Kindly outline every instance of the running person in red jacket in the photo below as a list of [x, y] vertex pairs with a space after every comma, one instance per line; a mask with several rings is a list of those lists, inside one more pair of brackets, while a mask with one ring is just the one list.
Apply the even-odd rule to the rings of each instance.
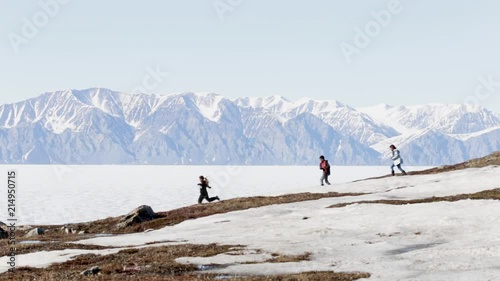
[[220, 200], [218, 196], [213, 197], [209, 197], [207, 189], [207, 187], [210, 188], [208, 179], [203, 176], [200, 176], [199, 179], [200, 179], [200, 183], [197, 185], [200, 186], [200, 195], [198, 201], [198, 202], [200, 205], [205, 198], [208, 202], [211, 202], [217, 200], [221, 201]]
[[327, 185], [330, 185], [330, 182], [328, 181], [328, 177], [330, 174], [330, 166], [328, 162], [322, 154], [319, 158], [320, 160], [320, 164], [319, 166], [323, 173], [322, 172], [321, 182], [321, 186], [325, 186], [323, 182], [326, 182]]

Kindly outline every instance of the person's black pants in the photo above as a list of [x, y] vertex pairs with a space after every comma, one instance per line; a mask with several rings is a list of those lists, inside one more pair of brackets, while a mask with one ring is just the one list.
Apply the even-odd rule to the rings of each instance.
[[201, 194], [199, 197], [198, 202], [200, 205], [205, 198], [208, 202], [212, 202], [218, 199], [216, 198], [218, 197], [209, 197], [208, 194], [204, 195], [205, 194]]
[[321, 185], [323, 185], [323, 181], [327, 182], [325, 183], [329, 185], [330, 183], [328, 180], [328, 175], [327, 173], [323, 173], [323, 176], [321, 176]]

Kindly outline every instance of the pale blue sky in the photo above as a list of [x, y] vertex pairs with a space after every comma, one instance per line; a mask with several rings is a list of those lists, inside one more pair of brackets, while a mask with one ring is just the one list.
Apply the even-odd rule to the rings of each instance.
[[[141, 84], [149, 66], [170, 74], [153, 91], [157, 93], [185, 92], [215, 92], [230, 97], [280, 95], [293, 99], [308, 97], [319, 99], [336, 99], [353, 106], [363, 106], [381, 103], [410, 105], [435, 102], [460, 103], [474, 95], [481, 76], [500, 82], [500, 1], [492, 0], [461, 1], [445, 0], [400, 0], [402, 12], [392, 15], [391, 22], [372, 38], [371, 44], [352, 57], [352, 62], [348, 63], [339, 47], [342, 42], [354, 44], [355, 28], [363, 28], [373, 20], [371, 12], [386, 9], [390, 1], [370, 0], [244, 0], [232, 10], [225, 13], [222, 21], [214, 7], [214, 3], [237, 3], [237, 0], [150, 0], [146, 1], [114, 0], [65, 0], [59, 11], [34, 36], [19, 44], [17, 53], [11, 43], [12, 33], [22, 36], [23, 17], [32, 22], [36, 14], [43, 21], [43, 10], [38, 2], [53, 2], [58, 0], [18, 1], [0, 0], [0, 103], [8, 103], [35, 96], [42, 92], [67, 88], [103, 87], [128, 92]], [[480, 104], [500, 113], [500, 86], [494, 86], [492, 92], [481, 92]]]

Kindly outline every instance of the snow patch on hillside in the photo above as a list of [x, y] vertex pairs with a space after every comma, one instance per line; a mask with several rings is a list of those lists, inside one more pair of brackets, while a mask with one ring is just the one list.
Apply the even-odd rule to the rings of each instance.
[[[470, 169], [439, 174], [419, 176], [394, 177], [306, 189], [312, 192], [371, 192], [362, 196], [333, 198], [289, 204], [276, 205], [223, 214], [192, 220], [151, 232], [96, 238], [74, 242], [81, 244], [125, 247], [134, 246], [145, 247], [146, 243], [169, 240], [173, 244], [184, 243], [201, 244], [216, 243], [230, 245], [247, 245], [248, 251], [259, 250], [263, 257], [251, 256], [252, 260], [263, 260], [267, 254], [276, 253], [293, 255], [311, 253], [311, 260], [297, 263], [286, 263], [236, 264], [245, 260], [241, 256], [223, 255], [203, 258], [191, 257], [180, 258], [178, 262], [197, 264], [226, 264], [224, 268], [207, 272], [243, 275], [296, 273], [310, 271], [363, 271], [371, 274], [370, 280], [495, 280], [499, 278], [500, 239], [498, 235], [500, 220], [500, 203], [493, 200], [468, 200], [407, 205], [355, 204], [340, 208], [327, 208], [334, 204], [383, 199], [399, 200], [414, 199], [470, 193], [497, 188], [500, 181], [500, 167], [487, 167], [479, 169]], [[100, 254], [112, 254], [115, 249], [100, 251], [69, 250], [19, 255], [19, 266], [46, 266], [53, 262], [64, 262], [79, 254], [91, 253]], [[7, 271], [6, 256], [0, 259], [0, 271]], [[162, 246], [170, 243], [163, 243], [149, 246]], [[40, 256], [45, 261], [39, 264]]]

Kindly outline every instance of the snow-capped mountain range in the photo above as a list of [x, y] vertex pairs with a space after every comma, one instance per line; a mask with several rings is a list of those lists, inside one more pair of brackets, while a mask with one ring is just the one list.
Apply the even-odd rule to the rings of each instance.
[[399, 106], [381, 105], [363, 108], [354, 108], [336, 101], [320, 101], [309, 99], [291, 101], [279, 96], [260, 98], [241, 98], [233, 100], [211, 93], [187, 93], [167, 95], [127, 94], [99, 88], [83, 90], [68, 90], [46, 93], [28, 100], [0, 106], [0, 160], [5, 163], [50, 164], [233, 164], [275, 165], [316, 164], [320, 154], [324, 154], [334, 165], [379, 165], [388, 163], [388, 146], [393, 143], [400, 148], [406, 165], [438, 165], [455, 163], [482, 156], [500, 149], [500, 115], [484, 108], [465, 105], [432, 104], [417, 106]]

